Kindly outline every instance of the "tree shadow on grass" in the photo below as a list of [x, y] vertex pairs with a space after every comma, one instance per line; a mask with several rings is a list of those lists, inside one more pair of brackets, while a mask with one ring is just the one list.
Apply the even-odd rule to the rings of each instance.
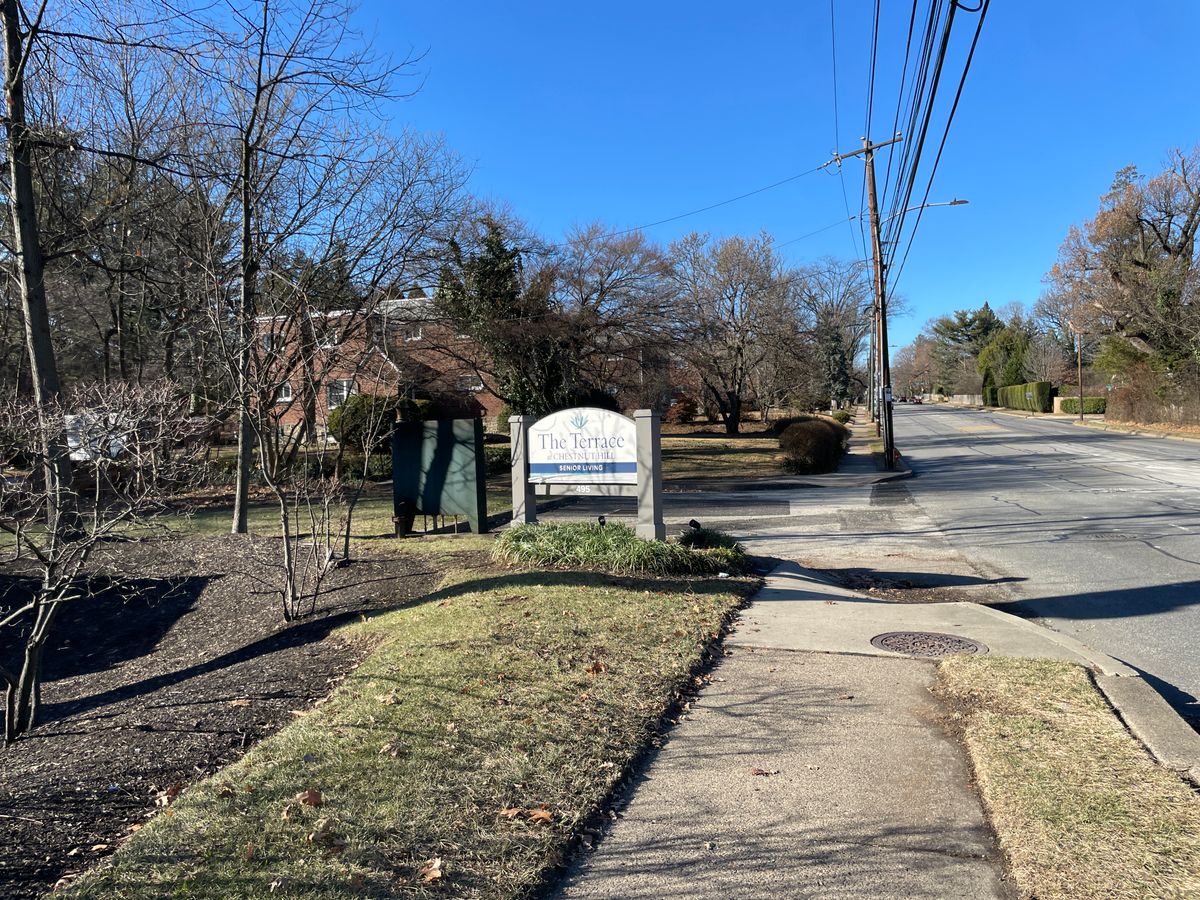
[[492, 591], [514, 593], [539, 587], [576, 587], [581, 590], [609, 586], [631, 592], [713, 594], [739, 592], [740, 583], [718, 578], [656, 578], [648, 576], [616, 576], [598, 572], [572, 571], [535, 572], [517, 571], [467, 580], [389, 605], [348, 609], [295, 623], [273, 633], [221, 654], [172, 671], [149, 677], [73, 700], [43, 704], [41, 722], [46, 723], [85, 713], [174, 686], [193, 678], [226, 668], [260, 656], [323, 640], [335, 630], [351, 622], [471, 594]]

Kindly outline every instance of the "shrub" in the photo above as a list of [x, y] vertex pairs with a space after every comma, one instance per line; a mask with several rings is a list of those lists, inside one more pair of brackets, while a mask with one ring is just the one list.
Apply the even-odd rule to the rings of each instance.
[[700, 527], [702, 528], [690, 528], [679, 536], [679, 543], [683, 546], [694, 549], [710, 549], [721, 548], [742, 551], [742, 547], [734, 537], [716, 529]]
[[840, 424], [845, 425], [851, 421], [851, 415], [848, 411], [839, 409], [834, 411], [831, 415], [832, 419]]
[[809, 421], [796, 422], [786, 428], [780, 438], [780, 447], [787, 458], [786, 465], [790, 471], [800, 474], [819, 474], [835, 471], [848, 443], [849, 433], [845, 426], [829, 419], [814, 418]]
[[[373, 451], [389, 447], [393, 423], [401, 406], [394, 398], [368, 394], [353, 394], [329, 414], [328, 430], [338, 443], [350, 449], [365, 450], [364, 442], [371, 440]], [[414, 401], [401, 401], [408, 404]]]
[[616, 574], [659, 575], [709, 575], [723, 572], [738, 573], [746, 568], [747, 560], [741, 548], [720, 547], [704, 549], [691, 549], [679, 543], [641, 540], [632, 529], [622, 524], [553, 523], [515, 526], [507, 529], [498, 536], [493, 546], [493, 557], [507, 562], [557, 568], [575, 568], [598, 569]]
[[805, 422], [809, 422], [820, 419], [819, 417], [811, 414], [799, 414], [795, 415], [782, 417], [774, 421], [771, 426], [771, 433], [777, 436], [781, 436], [786, 429], [794, 424]]
[[999, 405], [1006, 408], [1034, 412], [1050, 412], [1052, 408], [1052, 383], [1041, 381], [1002, 387], [998, 389], [998, 395]]
[[502, 476], [511, 470], [511, 448], [507, 445], [492, 444], [484, 447], [485, 474], [488, 478]]
[[511, 429], [509, 418], [514, 414], [511, 407], [508, 403], [503, 403], [496, 416], [496, 432], [503, 435], [509, 435]]
[[982, 388], [983, 405], [989, 407], [999, 407], [998, 391], [996, 387], [992, 385], [987, 385]]
[[665, 423], [678, 425], [689, 424], [696, 416], [698, 412], [698, 405], [695, 399], [688, 396], [681, 396], [666, 410], [663, 419]]
[[[1105, 397], [1084, 397], [1083, 413], [1099, 415], [1105, 414], [1107, 405]], [[1061, 401], [1061, 412], [1069, 414], [1077, 415], [1079, 411], [1079, 397], [1064, 397]]]

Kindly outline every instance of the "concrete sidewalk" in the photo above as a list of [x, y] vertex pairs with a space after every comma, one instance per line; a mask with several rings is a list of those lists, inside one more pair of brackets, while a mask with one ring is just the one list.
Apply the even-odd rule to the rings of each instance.
[[737, 648], [636, 785], [631, 801], [601, 843], [557, 895], [562, 898], [668, 898], [686, 900], [775, 897], [942, 898], [998, 898], [1007, 896], [1003, 871], [962, 754], [937, 723], [939, 710], [927, 691], [935, 675], [932, 663], [903, 659], [873, 659]]
[[725, 643], [730, 654], [635, 785], [628, 804], [596, 850], [581, 861], [556, 895], [562, 898], [676, 898], [724, 900], [732, 897], [995, 898], [1011, 894], [962, 750], [942, 727], [943, 710], [929, 692], [935, 677], [935, 662], [899, 656], [871, 645], [870, 637], [893, 630], [934, 631], [981, 641], [996, 654], [1073, 660], [1122, 680], [1135, 672], [1081, 644], [1009, 615], [970, 603], [901, 604], [875, 600], [834, 585], [790, 562], [774, 570]]

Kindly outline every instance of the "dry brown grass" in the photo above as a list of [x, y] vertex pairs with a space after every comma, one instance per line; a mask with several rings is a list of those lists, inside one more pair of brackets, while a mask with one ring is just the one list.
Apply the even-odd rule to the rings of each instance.
[[1129, 735], [1081, 667], [1066, 663], [993, 657], [955, 657], [942, 662], [938, 692], [956, 706], [984, 800], [1022, 896], [1051, 899], [1200, 897], [1200, 798], [1184, 780], [1154, 763], [1142, 746]]
[[738, 436], [673, 436], [664, 434], [662, 439], [663, 473], [667, 479], [688, 479], [724, 477], [745, 477], [779, 475], [784, 474], [784, 461], [777, 436], [760, 433]]

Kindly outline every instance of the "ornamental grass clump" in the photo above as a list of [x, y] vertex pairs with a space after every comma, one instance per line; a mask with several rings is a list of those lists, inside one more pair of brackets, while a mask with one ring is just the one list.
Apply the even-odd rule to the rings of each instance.
[[496, 559], [511, 563], [562, 569], [598, 569], [617, 574], [650, 575], [708, 575], [743, 572], [747, 565], [745, 553], [735, 540], [729, 545], [692, 548], [681, 543], [641, 540], [629, 526], [618, 524], [564, 523], [521, 525], [504, 530], [495, 540], [493, 555]]

